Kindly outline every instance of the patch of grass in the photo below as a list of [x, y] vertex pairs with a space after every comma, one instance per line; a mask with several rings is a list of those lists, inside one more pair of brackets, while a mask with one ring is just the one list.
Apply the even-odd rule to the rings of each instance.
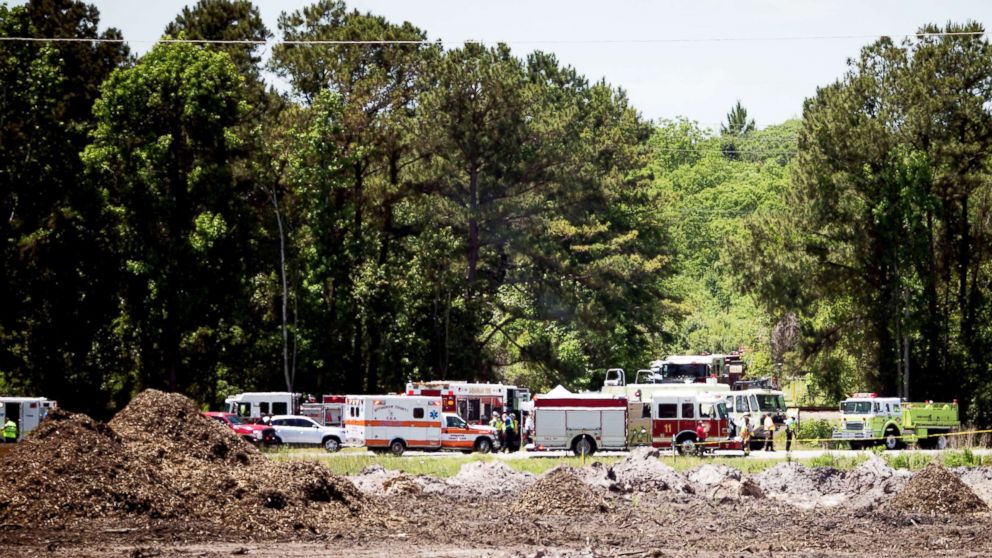
[[946, 467], [978, 467], [989, 462], [981, 455], [977, 455], [968, 447], [961, 451], [950, 451], [942, 453], [943, 463]]
[[852, 456], [850, 457], [842, 456], [832, 453], [826, 453], [826, 454], [806, 460], [804, 464], [809, 467], [830, 467], [842, 470], [851, 470], [868, 459], [863, 455]]

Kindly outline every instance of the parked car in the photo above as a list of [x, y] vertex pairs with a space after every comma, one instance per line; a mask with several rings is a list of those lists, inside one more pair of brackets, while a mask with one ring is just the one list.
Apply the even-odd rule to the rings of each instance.
[[203, 415], [222, 423], [234, 430], [234, 432], [250, 443], [268, 445], [278, 443], [276, 432], [272, 427], [261, 424], [256, 424], [245, 422], [233, 413], [219, 412], [204, 412]]
[[309, 417], [297, 415], [277, 415], [272, 417], [269, 423], [275, 430], [277, 442], [290, 445], [307, 445], [322, 446], [327, 452], [337, 452], [346, 438], [344, 428], [336, 427], [322, 426]]

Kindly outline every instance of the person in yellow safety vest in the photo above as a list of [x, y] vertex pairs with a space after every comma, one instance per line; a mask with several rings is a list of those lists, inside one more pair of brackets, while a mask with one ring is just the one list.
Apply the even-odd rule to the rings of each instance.
[[499, 414], [497, 411], [493, 411], [492, 415], [492, 419], [490, 420], [489, 425], [496, 430], [496, 433], [502, 447], [504, 447], [505, 442], [504, 437], [504, 426]]
[[773, 438], [774, 434], [775, 426], [773, 419], [770, 414], [765, 414], [763, 425], [765, 433], [765, 440], [764, 451], [774, 451], [774, 442]]
[[18, 434], [17, 429], [17, 425], [15, 422], [8, 418], [4, 425], [3, 431], [3, 435], [4, 443], [15, 443], [17, 439]]
[[749, 455], [750, 450], [751, 430], [750, 419], [749, 415], [744, 415], [740, 433], [743, 452], [745, 456]]
[[515, 413], [511, 412], [510, 414], [509, 412], [512, 430], [515, 436], [514, 441], [513, 439], [514, 450], [518, 450], [522, 442], [522, 438], [521, 433], [519, 426], [519, 422]]

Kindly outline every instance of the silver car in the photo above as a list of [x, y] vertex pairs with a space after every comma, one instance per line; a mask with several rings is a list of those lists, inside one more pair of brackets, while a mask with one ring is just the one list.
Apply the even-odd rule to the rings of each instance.
[[296, 415], [276, 415], [271, 418], [270, 424], [275, 430], [278, 443], [303, 446], [322, 446], [327, 452], [335, 452], [340, 449], [346, 437], [344, 428], [336, 427], [322, 426], [308, 417]]

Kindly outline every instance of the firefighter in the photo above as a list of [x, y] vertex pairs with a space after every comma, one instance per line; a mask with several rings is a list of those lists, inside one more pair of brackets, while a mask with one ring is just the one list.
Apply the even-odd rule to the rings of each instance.
[[532, 417], [528, 411], [524, 411], [523, 414], [524, 417], [523, 422], [523, 426], [524, 438], [523, 443], [526, 444], [531, 442], [533, 437], [534, 431], [534, 426]]
[[795, 435], [795, 418], [791, 416], [787, 418], [785, 426], [786, 440], [786, 451], [790, 453], [793, 439]]
[[4, 443], [10, 444], [16, 442], [18, 434], [18, 428], [16, 423], [12, 419], [8, 418], [5, 423], [3, 429], [3, 435]]
[[773, 419], [770, 414], [763, 414], [763, 425], [765, 437], [764, 451], [770, 451], [774, 452], [774, 442], [773, 438], [774, 434], [775, 426]]
[[500, 442], [500, 448], [505, 447], [504, 424], [500, 417], [499, 413], [497, 411], [493, 411], [492, 416], [489, 425], [496, 430], [496, 434]]
[[749, 415], [745, 414], [743, 420], [740, 432], [740, 435], [742, 443], [742, 447], [745, 457], [749, 455], [750, 450], [751, 428]]
[[506, 413], [502, 413], [502, 418], [504, 425], [504, 436], [505, 442], [503, 450], [510, 453], [511, 449], [510, 447], [512, 443], [515, 431], [512, 416]]

